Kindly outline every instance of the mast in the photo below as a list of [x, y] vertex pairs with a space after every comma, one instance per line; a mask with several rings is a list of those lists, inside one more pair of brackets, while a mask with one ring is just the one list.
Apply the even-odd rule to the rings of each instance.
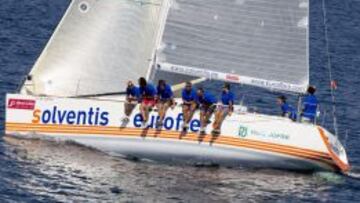
[[147, 80], [152, 81], [154, 80], [154, 76], [157, 63], [157, 52], [161, 45], [164, 32], [168, 15], [170, 7], [171, 7], [171, 0], [164, 0], [163, 2], [164, 6], [162, 6], [159, 24], [159, 29], [158, 34], [156, 40], [156, 45], [154, 48], [151, 60], [152, 60], [149, 66], [149, 67], [146, 78]]

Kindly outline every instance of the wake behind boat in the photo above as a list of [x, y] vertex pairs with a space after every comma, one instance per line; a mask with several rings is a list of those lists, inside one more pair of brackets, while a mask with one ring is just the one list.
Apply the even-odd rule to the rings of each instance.
[[[142, 117], [136, 108], [129, 117], [129, 121], [123, 121], [125, 97], [121, 95], [128, 80], [135, 80], [141, 76], [146, 76], [151, 82], [163, 78], [175, 85], [198, 78], [205, 78], [255, 86], [281, 92], [304, 93], [309, 85], [308, 40], [308, 18], [309, 4], [308, 0], [283, 0], [271, 1], [265, 0], [226, 2], [220, 1], [211, 8], [207, 8], [205, 0], [192, 1], [186, 0], [171, 6], [169, 0], [131, 1], [117, 1], [73, 0], [66, 13], [18, 94], [8, 94], [6, 104], [6, 134], [11, 135], [50, 137], [55, 139], [70, 140], [105, 151], [121, 155], [160, 160], [180, 162], [204, 162], [232, 166], [266, 167], [299, 170], [329, 170], [347, 172], [349, 166], [345, 150], [337, 138], [325, 129], [314, 124], [295, 122], [287, 118], [246, 112], [242, 106], [236, 104], [234, 114], [224, 120], [221, 135], [198, 134], [200, 127], [199, 116], [197, 112], [190, 122], [188, 132], [182, 132], [183, 117], [180, 104], [167, 112], [162, 129], [155, 129], [158, 113], [152, 110], [147, 128], [141, 128]], [[109, 97], [102, 97], [109, 92], [119, 92], [121, 96]], [[194, 9], [193, 4], [203, 4], [200, 10]], [[212, 127], [208, 126], [206, 131], [210, 132]]]

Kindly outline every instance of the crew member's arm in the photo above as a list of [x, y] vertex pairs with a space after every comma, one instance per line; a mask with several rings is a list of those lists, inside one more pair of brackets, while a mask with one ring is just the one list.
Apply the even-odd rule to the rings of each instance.
[[130, 99], [131, 91], [128, 87], [126, 90], [126, 102], [130, 103], [131, 102]]
[[158, 103], [159, 102], [161, 97], [159, 89], [158, 89], [156, 93], [154, 98], [156, 103]]
[[127, 102], [131, 103], [138, 100], [137, 93], [135, 92], [132, 94], [127, 95], [127, 99], [126, 97]]
[[229, 110], [228, 115], [231, 116], [234, 110], [234, 99], [235, 99], [233, 94], [231, 92], [231, 95], [229, 103]]
[[194, 91], [192, 96], [193, 100], [191, 102], [192, 109], [190, 110], [194, 111], [202, 107], [200, 106], [202, 105], [200, 101], [198, 96], [197, 96], [195, 92]]
[[137, 93], [137, 100], [140, 105], [142, 102], [143, 97], [143, 93], [141, 92], [143, 92], [141, 88], [139, 86]]
[[286, 115], [288, 110], [285, 104], [282, 104], [281, 108], [282, 112], [281, 115], [282, 117], [286, 117]]
[[157, 87], [156, 89], [153, 85], [152, 88], [152, 94], [154, 97], [156, 103], [159, 101], [160, 97], [160, 91], [157, 90]]
[[233, 101], [230, 101], [229, 104], [229, 110], [228, 115], [231, 116], [234, 110], [233, 103]]
[[171, 107], [172, 108], [174, 108], [176, 105], [174, 98], [173, 92], [170, 86], [168, 86], [168, 93], [170, 97]]

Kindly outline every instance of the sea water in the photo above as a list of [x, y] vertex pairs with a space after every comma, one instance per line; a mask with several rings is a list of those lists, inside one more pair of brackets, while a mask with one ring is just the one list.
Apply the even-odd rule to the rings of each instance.
[[[128, 160], [113, 156], [69, 142], [55, 142], [35, 139], [31, 140], [23, 140], [5, 136], [0, 137], [0, 202], [209, 202], [360, 202], [360, 172], [359, 168], [360, 162], [360, 116], [359, 94], [360, 86], [360, 0], [326, 0], [326, 7], [328, 15], [329, 49], [334, 78], [338, 81], [336, 96], [337, 116], [339, 124], [339, 137], [346, 146], [352, 169], [348, 176], [325, 172], [321, 172], [305, 174], [278, 170], [189, 166], [175, 166], [147, 161]], [[6, 92], [15, 92], [20, 82], [29, 71], [42, 50], [69, 3], [65, 0], [0, 0], [0, 91], [1, 95], [0, 106], [1, 113], [0, 124], [3, 132], [4, 114], [4, 96]], [[330, 96], [326, 49], [321, 0], [311, 0], [310, 49], [311, 81], [318, 89], [317, 94], [321, 103], [321, 122], [332, 132], [332, 105]], [[239, 100], [261, 112], [275, 114], [280, 113], [276, 103], [276, 95], [254, 88], [239, 86], [235, 92]], [[207, 89], [217, 93], [220, 82], [213, 82], [206, 85]], [[297, 98], [289, 96], [290, 102], [295, 104]]]

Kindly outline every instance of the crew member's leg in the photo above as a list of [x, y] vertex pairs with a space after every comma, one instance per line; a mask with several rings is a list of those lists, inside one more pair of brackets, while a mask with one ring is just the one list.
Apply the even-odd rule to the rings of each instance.
[[183, 119], [184, 117], [183, 131], [186, 131], [190, 122], [191, 121], [194, 114], [197, 108], [197, 104], [194, 102], [190, 104], [184, 104], [183, 107]]
[[208, 124], [210, 119], [216, 108], [216, 105], [212, 105], [208, 107], [205, 115], [205, 128]]
[[160, 127], [162, 125], [163, 117], [163, 112], [164, 102], [160, 100], [159, 99], [156, 105], [158, 110], [158, 112], [159, 120], [157, 120], [156, 125], [156, 127]]
[[197, 104], [194, 102], [192, 103], [191, 103], [189, 111], [189, 114], [187, 122], [188, 123], [191, 121], [194, 114], [197, 108]]
[[189, 119], [190, 111], [190, 107], [191, 109], [190, 105], [186, 104], [183, 104], [182, 108], [183, 116], [183, 131], [186, 131], [187, 130], [187, 126]]
[[168, 109], [171, 105], [171, 101], [169, 100], [167, 101], [160, 101], [160, 104], [158, 104], [159, 118], [157, 125], [158, 127], [162, 126], [164, 118], [165, 118], [166, 114], [166, 113]]
[[185, 104], [183, 104], [182, 107], [183, 119], [184, 123], [186, 123], [188, 116], [189, 106]]
[[200, 130], [200, 134], [205, 134], [205, 129], [207, 125], [207, 112], [209, 107], [204, 105], [204, 106], [201, 107], [200, 114], [200, 124], [201, 122]]
[[167, 111], [172, 104], [170, 100], [165, 102], [164, 102], [161, 108], [160, 120], [162, 123], [166, 115]]
[[143, 128], [145, 124], [147, 122], [146, 117], [146, 113], [145, 108], [146, 110], [146, 105], [143, 103], [141, 103], [140, 107], [140, 111], [142, 116], [143, 122]]
[[130, 102], [125, 102], [124, 105], [125, 110], [125, 114], [128, 118], [130, 116], [136, 105], [137, 104], [134, 104]]
[[141, 109], [140, 107], [142, 118], [143, 116], [143, 127], [147, 127], [147, 125], [149, 114], [149, 110], [151, 106], [150, 101], [148, 100], [144, 100], [141, 105]]
[[222, 109], [218, 109], [218, 111], [216, 113], [216, 120], [213, 126], [215, 134], [216, 133], [220, 133], [221, 131], [221, 127], [224, 120], [228, 114], [228, 112], [229, 110], [225, 108], [225, 110], [223, 107]]
[[213, 126], [214, 131], [219, 130], [220, 128], [221, 118], [223, 117], [223, 113], [222, 108], [218, 108], [215, 114], [215, 120]]
[[129, 118], [132, 112], [136, 106], [137, 105], [130, 102], [126, 101], [124, 104], [124, 111], [125, 115], [122, 120], [122, 121], [126, 123], [129, 122]]

